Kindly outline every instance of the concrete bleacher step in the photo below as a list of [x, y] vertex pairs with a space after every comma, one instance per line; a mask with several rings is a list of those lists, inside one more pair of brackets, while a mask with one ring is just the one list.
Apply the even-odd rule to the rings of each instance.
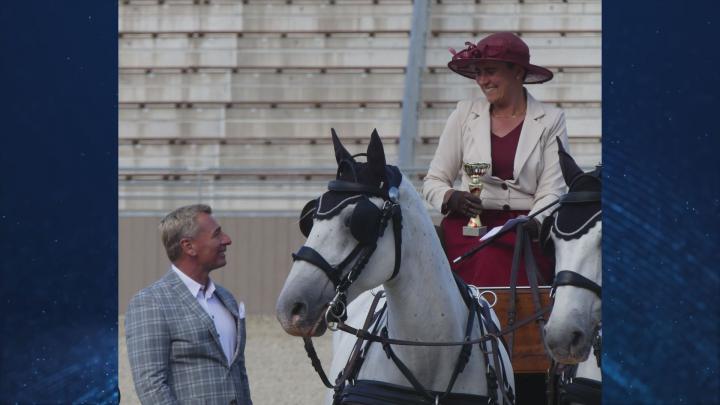
[[[283, 69], [292, 68], [319, 69], [372, 67], [373, 68], [403, 68], [407, 61], [407, 38], [397, 38], [397, 41], [386, 41], [383, 47], [359, 44], [355, 47], [338, 45], [330, 46], [312, 41], [300, 41], [296, 38], [279, 38], [278, 41], [285, 43], [284, 47], [277, 48], [261, 47], [219, 47], [204, 45], [212, 38], [205, 38], [198, 47], [187, 48], [171, 47], [161, 38], [156, 39], [151, 47], [137, 45], [134, 39], [125, 38], [121, 43], [119, 54], [121, 69], [184, 68], [204, 69], [215, 68], [236, 69], [267, 68]], [[544, 44], [532, 48], [532, 62], [551, 68], [595, 67], [601, 66], [600, 45], [597, 37], [583, 37], [574, 41], [561, 41], [560, 46], [547, 45], [548, 39], [537, 39]], [[426, 65], [432, 67], [445, 66], [451, 57], [446, 46], [433, 47], [432, 41], [427, 48]], [[454, 43], [450, 46], [460, 50], [469, 38], [458, 36], [456, 41], [444, 41]], [[342, 44], [342, 40], [335, 43]]]
[[[403, 74], [383, 73], [308, 73], [282, 74], [268, 73], [236, 74], [225, 72], [173, 73], [121, 74], [119, 82], [119, 103], [194, 103], [225, 102], [229, 103], [328, 102], [336, 101], [366, 103], [380, 102], [401, 103], [405, 78]], [[551, 82], [538, 86], [529, 86], [536, 98], [549, 101], [597, 102], [601, 100], [599, 70], [557, 73]], [[460, 99], [480, 96], [478, 85], [445, 69], [449, 72], [422, 75], [422, 99], [433, 102], [452, 102]]]
[[[123, 172], [130, 173], [134, 170], [139, 170], [148, 175], [153, 174], [147, 169], [166, 168], [201, 170], [214, 170], [221, 175], [225, 169], [244, 173], [250, 177], [266, 177], [279, 174], [311, 178], [318, 168], [332, 167], [335, 163], [331, 144], [311, 144], [225, 144], [175, 145], [161, 144], [119, 145], [119, 165]], [[599, 161], [601, 144], [598, 138], [570, 138], [570, 151], [582, 167], [590, 168]], [[415, 149], [416, 158], [414, 166], [420, 171], [426, 171], [437, 147], [435, 143], [417, 143]], [[384, 147], [388, 162], [397, 162], [398, 144], [385, 140]], [[352, 149], [364, 152], [366, 145], [353, 145]]]
[[[244, 34], [241, 38], [234, 34], [212, 33], [199, 36], [178, 33], [157, 35], [145, 34], [124, 35], [119, 41], [119, 47], [122, 52], [141, 51], [208, 51], [224, 51], [261, 49], [285, 51], [289, 48], [310, 49], [376, 49], [406, 50], [409, 42], [408, 34], [378, 33], [371, 35], [361, 33], [329, 36], [321, 33], [296, 34], [284, 36], [280, 33]], [[582, 47], [599, 48], [601, 44], [601, 33], [558, 33], [524, 34], [523, 39], [533, 51], [537, 48], [548, 48], [559, 50]], [[427, 48], [445, 50], [451, 47], [457, 49], [463, 48], [466, 41], [476, 42], [485, 37], [487, 33], [445, 32], [428, 38]]]
[[[119, 13], [119, 32], [124, 33], [151, 32], [155, 33], [170, 32], [348, 32], [409, 31], [411, 25], [412, 3], [351, 4], [339, 2], [333, 5], [323, 4], [280, 4], [274, 3], [240, 4], [145, 4], [121, 5]], [[546, 2], [528, 2], [435, 3], [431, 5], [430, 32], [461, 30], [488, 32], [507, 30], [534, 32], [599, 32], [601, 28], [600, 13], [600, 0], [568, 3]]]
[[[329, 142], [330, 127], [337, 128], [342, 137], [366, 143], [372, 128], [377, 128], [382, 137], [396, 141], [400, 131], [400, 118], [401, 112], [399, 108], [314, 108], [310, 105], [305, 108], [285, 109], [259, 108], [255, 109], [237, 108], [227, 109], [221, 106], [186, 109], [164, 108], [120, 108], [119, 134], [121, 143], [164, 143], [187, 144], [210, 143], [258, 143], [277, 144], [322, 143]], [[564, 108], [570, 137], [599, 138], [602, 131], [600, 106], [583, 106]], [[448, 117], [454, 108], [454, 102], [442, 106], [421, 109], [418, 136], [420, 142], [436, 143]]]

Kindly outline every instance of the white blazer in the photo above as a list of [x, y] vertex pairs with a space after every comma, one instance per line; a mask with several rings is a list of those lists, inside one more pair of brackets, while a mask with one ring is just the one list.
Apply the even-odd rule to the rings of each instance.
[[[564, 113], [561, 109], [538, 102], [527, 92], [527, 109], [516, 152], [513, 169], [513, 180], [503, 180], [488, 173], [481, 178], [483, 189], [480, 196], [483, 202], [483, 208], [491, 210], [528, 210], [532, 214], [558, 198], [567, 191], [559, 163], [557, 137], [561, 140], [565, 149], [569, 149]], [[448, 119], [423, 184], [423, 195], [429, 204], [440, 211], [445, 193], [452, 188], [458, 174], [462, 175], [460, 190], [468, 191], [469, 176], [462, 170], [462, 163], [491, 162], [491, 132], [490, 105], [484, 97], [472, 100], [460, 101]], [[541, 222], [550, 213], [546, 210], [535, 218]]]

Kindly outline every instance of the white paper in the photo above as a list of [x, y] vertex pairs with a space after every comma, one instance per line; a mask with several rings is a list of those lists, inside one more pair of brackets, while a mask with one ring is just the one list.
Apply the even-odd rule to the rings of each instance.
[[493, 236], [499, 232], [503, 227], [502, 226], [498, 226], [493, 228], [489, 231], [482, 237], [481, 236], [480, 241], [483, 241]]
[[481, 236], [480, 241], [483, 241], [493, 236], [502, 230], [503, 228], [514, 227], [519, 223], [528, 221], [528, 217], [524, 216], [519, 216], [519, 217], [511, 219], [501, 226], [494, 227], [489, 231], [482, 237]]

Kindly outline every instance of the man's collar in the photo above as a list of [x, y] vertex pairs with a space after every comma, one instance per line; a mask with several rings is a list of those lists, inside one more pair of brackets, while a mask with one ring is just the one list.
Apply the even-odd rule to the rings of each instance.
[[[171, 267], [174, 272], [178, 275], [183, 283], [188, 288], [191, 293], [193, 297], [197, 297], [200, 290], [205, 287], [191, 278], [173, 264]], [[208, 279], [208, 285], [207, 289], [204, 293], [205, 298], [208, 299], [212, 296], [215, 290], [215, 285], [212, 279]]]

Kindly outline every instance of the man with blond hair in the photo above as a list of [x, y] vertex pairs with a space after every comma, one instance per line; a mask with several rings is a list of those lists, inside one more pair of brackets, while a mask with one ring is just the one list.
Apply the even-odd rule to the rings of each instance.
[[128, 352], [135, 388], [142, 404], [217, 404], [252, 405], [244, 359], [245, 331], [244, 306], [236, 301], [230, 292], [209, 278], [211, 270], [226, 266], [225, 252], [231, 240], [212, 216], [212, 209], [206, 205], [198, 204], [181, 207], [169, 213], [160, 223], [161, 238], [171, 265], [170, 270], [159, 280], [137, 293], [130, 301], [126, 316], [126, 332]]

